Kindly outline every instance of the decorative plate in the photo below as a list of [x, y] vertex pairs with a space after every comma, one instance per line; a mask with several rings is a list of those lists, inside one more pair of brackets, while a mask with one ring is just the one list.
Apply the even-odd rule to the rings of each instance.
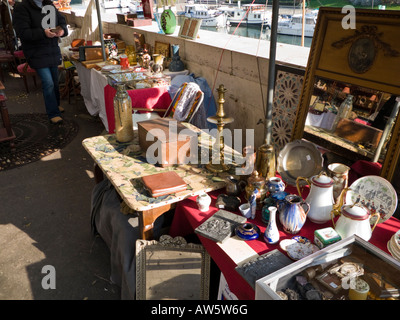
[[387, 248], [390, 253], [391, 254], [394, 259], [395, 257], [395, 259], [400, 261], [400, 256], [395, 252], [394, 251], [391, 245], [390, 240], [387, 243]]
[[288, 246], [293, 244], [296, 243], [297, 243], [297, 241], [293, 239], [284, 239], [279, 242], [279, 245], [282, 250], [287, 251]]
[[277, 170], [284, 181], [291, 185], [296, 186], [296, 180], [299, 176], [309, 178], [321, 172], [323, 165], [323, 158], [320, 152], [314, 144], [310, 142], [302, 140], [296, 140], [289, 143], [280, 151], [277, 161]]
[[[346, 204], [360, 203], [370, 210], [371, 214], [378, 212], [380, 215], [380, 219], [378, 223], [386, 222], [394, 213], [397, 207], [397, 193], [389, 181], [379, 176], [370, 175], [358, 179], [352, 183], [349, 190], [346, 195]], [[371, 224], [375, 223], [374, 219], [371, 219]]]
[[286, 247], [288, 256], [292, 259], [295, 260], [299, 260], [319, 250], [319, 248], [313, 244], [311, 243], [305, 243], [298, 242], [291, 244]]

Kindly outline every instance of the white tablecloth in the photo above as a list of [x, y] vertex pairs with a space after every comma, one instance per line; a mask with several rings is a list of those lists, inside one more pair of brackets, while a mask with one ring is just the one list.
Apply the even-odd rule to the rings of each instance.
[[100, 72], [94, 69], [89, 69], [84, 66], [79, 62], [75, 62], [75, 64], [78, 74], [81, 87], [81, 94], [84, 100], [85, 105], [90, 115], [95, 116], [99, 116], [106, 130], [108, 131], [108, 125], [106, 112], [105, 108], [104, 93], [104, 88], [107, 84], [107, 78]]

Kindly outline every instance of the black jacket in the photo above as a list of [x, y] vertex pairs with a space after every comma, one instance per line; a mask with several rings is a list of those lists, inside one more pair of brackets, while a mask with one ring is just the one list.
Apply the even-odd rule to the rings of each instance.
[[[41, 68], [59, 66], [62, 60], [61, 52], [58, 43], [59, 37], [51, 38], [46, 37], [44, 30], [42, 27], [42, 20], [46, 15], [46, 13], [41, 13], [42, 9], [37, 6], [32, 0], [22, 0], [22, 2], [16, 2], [13, 15], [13, 25], [17, 35], [21, 42], [24, 55], [30, 66], [35, 69]], [[64, 36], [68, 36], [68, 31], [65, 19], [56, 8], [56, 26], [61, 26], [64, 31]], [[51, 0], [44, 0], [42, 5], [53, 5]]]

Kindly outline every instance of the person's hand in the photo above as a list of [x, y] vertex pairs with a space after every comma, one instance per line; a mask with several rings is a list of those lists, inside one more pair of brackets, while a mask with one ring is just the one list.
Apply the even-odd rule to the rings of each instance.
[[61, 29], [58, 29], [56, 33], [55, 33], [57, 37], [62, 37], [64, 35], [64, 31], [61, 27]]
[[44, 29], [44, 31], [47, 37], [49, 38], [53, 38], [57, 36], [57, 34], [51, 31], [50, 27], [49, 29]]

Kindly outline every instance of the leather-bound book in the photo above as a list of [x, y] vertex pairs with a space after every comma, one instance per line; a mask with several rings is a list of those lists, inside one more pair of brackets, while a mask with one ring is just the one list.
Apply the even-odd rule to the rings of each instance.
[[148, 191], [152, 197], [157, 197], [183, 191], [187, 189], [187, 185], [185, 181], [174, 171], [168, 171], [164, 172], [155, 174], [142, 177], [142, 179], [144, 186]]

